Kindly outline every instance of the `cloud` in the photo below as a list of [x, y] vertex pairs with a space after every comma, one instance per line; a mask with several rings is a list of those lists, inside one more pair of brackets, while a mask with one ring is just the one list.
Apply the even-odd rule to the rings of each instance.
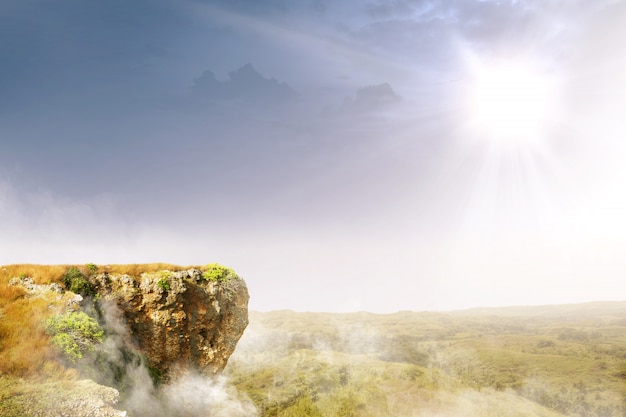
[[294, 99], [296, 95], [295, 91], [285, 83], [279, 82], [272, 78], [266, 78], [256, 71], [256, 69], [249, 63], [236, 70], [229, 73], [229, 79], [224, 81], [219, 81], [213, 72], [206, 70], [200, 77], [195, 79], [192, 88], [192, 96], [197, 100], [214, 102], [223, 101], [261, 101], [267, 104], [275, 104], [289, 100]]
[[376, 85], [366, 86], [358, 89], [354, 98], [355, 99], [349, 98], [346, 103], [348, 108], [358, 111], [366, 111], [379, 110], [390, 105], [396, 104], [400, 102], [400, 98], [395, 92], [389, 83], [384, 83]]
[[104, 194], [81, 200], [72, 199], [58, 195], [50, 191], [28, 191], [7, 181], [0, 181], [0, 228], [3, 232], [0, 238], [0, 264], [24, 262], [47, 262], [55, 264], [66, 262], [71, 263], [83, 260], [87, 262], [92, 257], [99, 257], [98, 251], [105, 247], [110, 248], [115, 241], [124, 241], [130, 236], [130, 229], [124, 221], [124, 217], [118, 210], [115, 199]]

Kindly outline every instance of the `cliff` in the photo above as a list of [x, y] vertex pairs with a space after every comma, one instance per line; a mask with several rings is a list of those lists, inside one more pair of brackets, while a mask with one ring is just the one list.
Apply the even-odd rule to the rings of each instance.
[[164, 264], [99, 266], [90, 264], [81, 266], [12, 265], [0, 267], [0, 416], [38, 415], [43, 417], [55, 415], [96, 417], [152, 415], [156, 416], [193, 415], [183, 409], [173, 412], [169, 403], [181, 407], [168, 389], [195, 374], [207, 387], [225, 367], [248, 323], [248, 292], [245, 282], [231, 269], [215, 264], [198, 267], [182, 267]]
[[165, 270], [153, 273], [143, 273], [137, 277], [124, 274], [100, 273], [90, 279], [97, 293], [105, 300], [114, 302], [120, 310], [138, 350], [145, 355], [149, 365], [166, 378], [192, 367], [208, 374], [216, 374], [223, 369], [248, 323], [247, 307], [249, 297], [245, 281], [235, 276], [220, 281], [204, 279], [202, 270], [192, 268], [187, 270], [173, 272]]

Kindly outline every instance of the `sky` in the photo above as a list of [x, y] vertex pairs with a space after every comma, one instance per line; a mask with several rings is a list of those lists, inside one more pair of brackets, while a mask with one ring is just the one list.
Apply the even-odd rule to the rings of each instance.
[[567, 1], [374, 0], [370, 1], [284, 0], [109, 0], [3, 0], [0, 6], [0, 265], [23, 263], [129, 263], [162, 262], [190, 265], [218, 262], [234, 268], [248, 283], [253, 310], [348, 311], [450, 310], [479, 306], [531, 305], [626, 299], [626, 286], [626, 75], [626, 4], [623, 0]]

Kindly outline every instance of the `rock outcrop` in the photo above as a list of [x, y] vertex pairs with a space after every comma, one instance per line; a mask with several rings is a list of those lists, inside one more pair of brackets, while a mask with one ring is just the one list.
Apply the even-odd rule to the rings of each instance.
[[99, 297], [115, 303], [119, 309], [135, 346], [147, 359], [149, 366], [158, 371], [165, 381], [190, 368], [197, 369], [206, 374], [215, 374], [223, 369], [248, 323], [248, 292], [244, 281], [236, 276], [223, 280], [209, 280], [203, 277], [202, 271], [195, 269], [174, 272], [164, 271], [153, 273], [143, 273], [137, 277], [123, 274], [101, 273], [89, 278]]
[[0, 416], [61, 417], [126, 417], [129, 413], [116, 408], [120, 399], [120, 394], [116, 389], [100, 385], [90, 380], [74, 380], [39, 382], [20, 379], [0, 379], [0, 385], [11, 383], [11, 395], [4, 397], [0, 403]]

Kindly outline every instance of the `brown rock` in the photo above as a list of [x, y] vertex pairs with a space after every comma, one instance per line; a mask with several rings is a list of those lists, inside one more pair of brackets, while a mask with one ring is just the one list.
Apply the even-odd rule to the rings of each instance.
[[136, 348], [146, 356], [149, 365], [159, 371], [165, 380], [190, 368], [198, 369], [206, 374], [215, 374], [223, 369], [248, 323], [248, 292], [244, 281], [239, 278], [231, 278], [224, 282], [208, 281], [202, 278], [202, 272], [195, 269], [177, 272], [161, 271], [157, 273], [144, 273], [137, 277], [115, 274], [99, 274], [91, 279], [97, 291], [104, 299], [113, 301], [120, 309]]

